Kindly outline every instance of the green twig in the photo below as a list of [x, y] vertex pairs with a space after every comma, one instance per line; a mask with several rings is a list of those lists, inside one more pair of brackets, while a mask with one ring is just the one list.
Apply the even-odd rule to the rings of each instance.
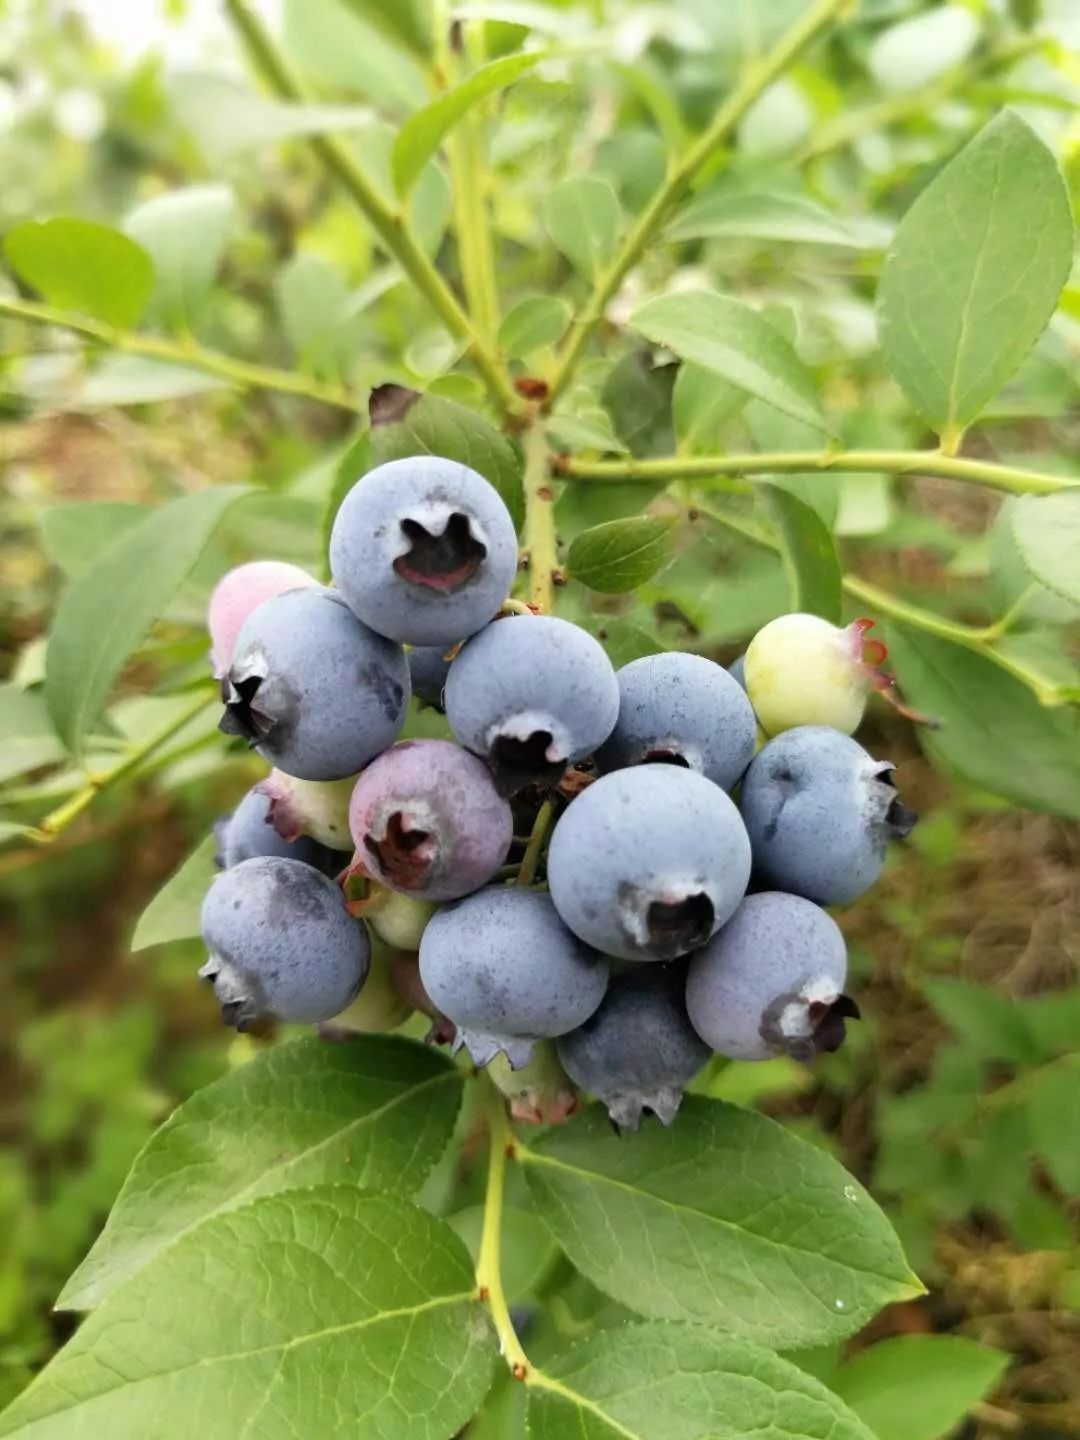
[[816, 0], [803, 17], [782, 36], [770, 53], [752, 65], [721, 106], [710, 126], [670, 168], [665, 181], [639, 216], [615, 258], [598, 277], [586, 307], [576, 319], [550, 385], [550, 403], [554, 402], [568, 384], [586, 343], [627, 274], [637, 264], [680, 201], [685, 197], [703, 168], [730, 139], [736, 127], [757, 100], [842, 11], [848, 8], [849, 0]]
[[192, 341], [177, 341], [125, 330], [40, 303], [0, 297], [0, 314], [34, 325], [62, 328], [113, 350], [168, 363], [183, 365], [224, 379], [242, 388], [263, 389], [317, 401], [354, 412], [362, 408], [360, 397], [340, 386], [319, 381], [296, 372], [284, 371], [249, 363], [202, 347]]
[[648, 482], [694, 479], [707, 482], [718, 476], [821, 472], [914, 474], [962, 480], [1014, 494], [1048, 494], [1080, 484], [1080, 480], [1070, 480], [1054, 475], [978, 460], [944, 455], [937, 451], [825, 451], [763, 452], [701, 457], [668, 457], [652, 460], [579, 460], [565, 456], [557, 462], [557, 473], [568, 479], [596, 481], [635, 481]]
[[[473, 322], [418, 241], [404, 213], [390, 204], [344, 143], [332, 136], [312, 135], [307, 142], [361, 210], [385, 246], [452, 335], [465, 343], [469, 357], [496, 403], [507, 413], [517, 413], [522, 407], [510, 379], [475, 328]], [[259, 72], [276, 95], [289, 101], [302, 102], [308, 97], [250, 0], [225, 0], [226, 10], [242, 36]]]
[[525, 455], [524, 481], [525, 503], [524, 543], [528, 559], [529, 584], [528, 591], [529, 602], [544, 613], [551, 613], [554, 607], [554, 582], [559, 573], [554, 518], [554, 494], [550, 472], [549, 455], [543, 430], [539, 424], [534, 424], [526, 433], [523, 440]]
[[200, 689], [192, 702], [144, 740], [131, 747], [116, 766], [101, 774], [88, 776], [85, 784], [70, 799], [46, 816], [32, 836], [39, 844], [50, 844], [81, 815], [99, 795], [110, 789], [140, 767], [142, 763], [212, 704], [217, 698], [216, 693]]
[[[467, 113], [448, 136], [447, 144], [454, 209], [454, 223], [463, 287], [474, 324], [485, 345], [495, 349], [499, 322], [499, 305], [493, 244], [493, 229], [488, 211], [488, 196], [481, 121], [476, 113]], [[462, 38], [465, 54], [474, 64], [482, 64], [482, 26], [470, 26], [462, 22]]]

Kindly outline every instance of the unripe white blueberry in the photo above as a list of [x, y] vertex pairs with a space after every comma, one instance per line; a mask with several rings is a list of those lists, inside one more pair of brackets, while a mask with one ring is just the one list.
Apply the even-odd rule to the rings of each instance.
[[825, 725], [851, 735], [861, 722], [872, 681], [872, 671], [862, 658], [862, 627], [858, 622], [844, 630], [813, 614], [794, 613], [776, 618], [761, 629], [751, 641], [745, 656], [744, 674], [747, 692], [760, 724], [770, 736], [800, 725]]

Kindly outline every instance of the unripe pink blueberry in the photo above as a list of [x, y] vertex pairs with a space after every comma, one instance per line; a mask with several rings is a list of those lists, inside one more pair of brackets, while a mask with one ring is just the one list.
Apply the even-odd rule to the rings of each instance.
[[851, 735], [861, 722], [870, 689], [887, 687], [888, 682], [877, 669], [886, 656], [882, 643], [864, 638], [873, 621], [857, 620], [843, 629], [814, 614], [793, 613], [771, 621], [754, 636], [745, 655], [744, 676], [747, 693], [762, 728], [771, 736], [801, 725], [825, 725]]
[[211, 641], [211, 661], [215, 677], [220, 678], [227, 672], [233, 660], [236, 641], [242, 626], [254, 609], [265, 601], [290, 590], [318, 585], [318, 581], [298, 566], [286, 562], [272, 561], [257, 561], [239, 565], [225, 574], [215, 587], [209, 600], [207, 620]]
[[514, 834], [510, 805], [497, 793], [486, 765], [451, 741], [419, 740], [399, 743], [374, 760], [357, 779], [350, 805], [349, 820], [358, 859], [369, 875], [391, 889], [425, 900], [451, 900], [469, 894], [489, 881], [504, 862]]

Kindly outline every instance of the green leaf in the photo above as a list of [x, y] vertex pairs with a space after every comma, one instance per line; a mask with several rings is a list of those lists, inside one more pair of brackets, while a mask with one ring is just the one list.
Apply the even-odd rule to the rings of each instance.
[[194, 368], [127, 354], [113, 354], [105, 357], [66, 400], [72, 409], [88, 410], [166, 401], [229, 389], [231, 382]]
[[236, 198], [228, 185], [210, 184], [182, 187], [150, 199], [131, 212], [125, 223], [125, 231], [142, 245], [152, 257], [157, 275], [152, 308], [166, 326], [179, 330], [194, 329], [203, 314], [222, 261], [236, 214]]
[[468, 465], [486, 478], [498, 491], [519, 530], [524, 517], [524, 495], [522, 485], [522, 463], [519, 451], [485, 418], [455, 401], [431, 395], [423, 396], [399, 386], [385, 386], [372, 393], [371, 465], [379, 465], [389, 460], [421, 454], [436, 455]]
[[1080, 604], [1080, 489], [1045, 496], [1025, 495], [1017, 500], [1012, 512], [1013, 534], [1025, 565], [1035, 579], [1074, 604]]
[[86, 219], [56, 218], [42, 222], [27, 220], [10, 230], [4, 240], [4, 253], [14, 273], [52, 305], [84, 313], [117, 327], [130, 328], [138, 321], [149, 299], [154, 281], [154, 263], [143, 247], [119, 231]]
[[401, 128], [394, 142], [392, 160], [394, 186], [399, 197], [405, 197], [416, 181], [424, 166], [435, 153], [450, 130], [479, 102], [511, 84], [545, 57], [545, 51], [512, 54], [492, 61], [478, 69], [465, 81], [412, 115]]
[[678, 367], [670, 363], [655, 365], [648, 351], [627, 354], [613, 366], [603, 384], [601, 399], [611, 418], [615, 433], [631, 455], [642, 457], [669, 455], [674, 447], [674, 432], [672, 414], [672, 395]]
[[674, 1127], [649, 1129], [627, 1138], [613, 1135], [602, 1111], [594, 1106], [567, 1128], [551, 1131], [521, 1155], [533, 1202], [574, 1265], [604, 1292], [650, 1318], [696, 1319], [779, 1348], [815, 1344], [853, 1332], [886, 1303], [921, 1293], [888, 1221], [869, 1196], [830, 1156], [759, 1114], [715, 1101], [689, 1096]]
[[570, 305], [559, 297], [543, 295], [525, 296], [513, 306], [502, 321], [498, 338], [500, 347], [510, 358], [522, 358], [545, 346], [553, 344], [561, 338], [569, 323], [572, 312]]
[[890, 233], [882, 226], [839, 218], [801, 195], [726, 192], [722, 190], [701, 197], [676, 214], [664, 236], [671, 242], [702, 239], [745, 239], [785, 242], [799, 242], [853, 248], [882, 248], [887, 242]]
[[832, 534], [818, 514], [799, 498], [780, 486], [764, 483], [758, 486], [756, 491], [779, 538], [790, 589], [792, 611], [816, 614], [837, 625], [842, 621], [842, 568]]
[[825, 427], [813, 380], [791, 345], [764, 316], [739, 302], [709, 291], [688, 291], [659, 296], [636, 309], [628, 324], [654, 342], [663, 345], [682, 358], [700, 364], [724, 380], [822, 431]]
[[379, 1436], [381, 1440], [446, 1440], [470, 1418], [490, 1384], [496, 1353], [489, 1320], [475, 1297], [475, 1282], [466, 1248], [444, 1223], [395, 1197], [362, 1193], [350, 1182], [268, 1196], [215, 1218], [184, 1238], [108, 1299], [0, 1420], [0, 1435], [71, 1440], [75, 1436], [154, 1436], [154, 1440], [236, 1440], [240, 1435]]
[[635, 213], [644, 208], [664, 182], [667, 166], [667, 154], [663, 140], [654, 131], [645, 129], [622, 129], [604, 139], [597, 148], [592, 169], [594, 174], [610, 181], [627, 207]]
[[233, 1210], [260, 1196], [338, 1180], [373, 1190], [415, 1192], [446, 1145], [458, 1114], [463, 1074], [438, 1052], [399, 1037], [370, 1035], [332, 1045], [313, 1037], [277, 1046], [192, 1096], [153, 1136], [136, 1159], [102, 1234], [63, 1290], [59, 1308], [89, 1310], [154, 1258], [224, 1211]]
[[342, 273], [332, 262], [314, 253], [300, 252], [280, 270], [274, 282], [275, 296], [284, 330], [303, 367], [319, 375], [340, 379], [348, 375], [351, 364], [370, 329], [361, 311], [354, 310], [354, 302]]
[[860, 1351], [853, 1359], [841, 1367], [831, 1381], [831, 1387], [879, 1440], [934, 1440], [951, 1433], [974, 1405], [993, 1389], [1011, 1361], [1008, 1355], [957, 1335], [914, 1335], [887, 1339]]
[[567, 557], [566, 574], [594, 591], [610, 594], [624, 593], [634, 589], [659, 571], [673, 554], [676, 520], [669, 516], [638, 516], [603, 523], [581, 533], [571, 543]]
[[348, 7], [357, 15], [381, 30], [391, 39], [423, 57], [430, 52], [431, 41], [429, 19], [429, 7], [424, 0], [344, 0]]
[[57, 738], [43, 700], [37, 692], [22, 689], [12, 683], [2, 683], [0, 687], [0, 783], [38, 768], [59, 763], [65, 758], [65, 752]]
[[46, 662], [45, 699], [59, 735], [72, 752], [79, 755], [86, 730], [97, 717], [120, 670], [185, 579], [228, 508], [251, 491], [242, 487], [219, 487], [184, 496], [154, 510], [142, 522], [119, 536], [69, 587], [60, 602], [49, 639]]
[[1051, 318], [1072, 262], [1073, 224], [1067, 192], [1053, 155], [1022, 119], [1006, 110], [983, 128], [928, 185], [903, 218], [885, 261], [877, 294], [882, 343], [888, 366], [924, 419], [952, 444], [1019, 366]]
[[1080, 1053], [1073, 1052], [1025, 1077], [1027, 1119], [1032, 1143], [1054, 1182], [1065, 1195], [1071, 1198], [1080, 1196], [1080, 1065]]
[[411, 112], [426, 93], [426, 75], [413, 57], [350, 8], [346, 0], [285, 0], [282, 33], [285, 51], [298, 66], [310, 72], [320, 82], [370, 100], [373, 104]]
[[979, 40], [981, 27], [978, 18], [967, 6], [960, 4], [945, 4], [911, 17], [882, 31], [871, 46], [867, 59], [868, 66], [877, 84], [887, 93], [908, 92], [928, 84], [966, 59]]
[[679, 367], [672, 396], [674, 426], [680, 452], [689, 455], [713, 455], [723, 448], [722, 442], [727, 424], [745, 405], [748, 397], [744, 390], [721, 379], [710, 369], [690, 361], [684, 361]]
[[165, 883], [143, 912], [136, 926], [130, 947], [134, 953], [157, 945], [194, 937], [200, 934], [200, 912], [205, 895], [217, 871], [215, 859], [218, 849], [217, 837], [212, 834], [206, 836]]
[[560, 181], [548, 194], [545, 207], [546, 226], [554, 244], [587, 279], [594, 280], [612, 257], [622, 222], [621, 209], [613, 188], [605, 181], [585, 175]]
[[820, 1382], [770, 1351], [693, 1325], [645, 1323], [608, 1330], [554, 1356], [529, 1392], [528, 1430], [532, 1440], [692, 1440], [743, 1440], [756, 1434], [769, 1440], [874, 1440], [869, 1429]]
[[998, 993], [982, 984], [953, 977], [934, 977], [923, 980], [923, 988], [938, 1014], [964, 1041], [970, 1052], [985, 1060], [995, 1060], [1024, 1064], [1037, 1058], [1037, 1052], [1022, 1009], [1011, 995]]
[[938, 728], [920, 727], [919, 738], [926, 751], [987, 791], [1029, 807], [1080, 819], [1080, 716], [1073, 708], [1042, 706], [1029, 688], [990, 660], [966, 648], [914, 628], [887, 621], [887, 643], [902, 693], [911, 705], [941, 722]]
[[169, 76], [168, 90], [180, 121], [208, 160], [217, 164], [232, 159], [250, 150], [309, 136], [367, 128], [372, 122], [373, 112], [367, 107], [287, 103], [265, 98], [221, 74], [186, 69]]
[[70, 578], [82, 572], [120, 536], [147, 518], [151, 511], [143, 505], [126, 501], [82, 501], [49, 505], [39, 513], [42, 543], [49, 558]]

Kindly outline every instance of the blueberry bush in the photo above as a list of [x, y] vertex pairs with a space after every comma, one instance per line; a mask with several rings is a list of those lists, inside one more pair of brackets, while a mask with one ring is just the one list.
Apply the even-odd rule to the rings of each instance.
[[[189, 69], [112, 95], [111, 133], [129, 147], [105, 214], [5, 216], [8, 415], [105, 416], [159, 478], [151, 493], [50, 503], [39, 520], [43, 550], [65, 579], [43, 643], [26, 643], [0, 693], [0, 867], [58, 853], [102, 812], [123, 829], [132, 797], [224, 782], [229, 801], [140, 916], [129, 949], [184, 958], [186, 995], [238, 1031], [227, 1060], [150, 1134], [144, 1095], [115, 1146], [133, 1164], [114, 1201], [114, 1163], [82, 1208], [111, 1211], [58, 1296], [68, 1343], [4, 1352], [17, 1371], [0, 1435], [76, 1436], [563, 1437], [933, 1440], [962, 1423], [1072, 1423], [1049, 1380], [1010, 1409], [986, 1403], [1020, 1341], [1004, 1332], [857, 1334], [940, 1285], [970, 1217], [1054, 1263], [1040, 1293], [1065, 1310], [1076, 1298], [1078, 953], [1068, 885], [1054, 893], [1054, 983], [960, 973], [947, 913], [957, 876], [958, 811], [1080, 821], [1080, 492], [1076, 488], [1075, 72], [1069, 6], [783, 0], [767, 5], [330, 0], [285, 5], [279, 34], [251, 0], [222, 0], [252, 78]], [[138, 1093], [149, 1033], [113, 1023], [102, 1028], [108, 1088]], [[843, 1147], [824, 1117], [877, 1107], [872, 1141]], [[915, 824], [931, 768], [962, 798]], [[37, 1055], [77, 1045], [38, 1022]], [[874, 909], [882, 872], [903, 878]]]

